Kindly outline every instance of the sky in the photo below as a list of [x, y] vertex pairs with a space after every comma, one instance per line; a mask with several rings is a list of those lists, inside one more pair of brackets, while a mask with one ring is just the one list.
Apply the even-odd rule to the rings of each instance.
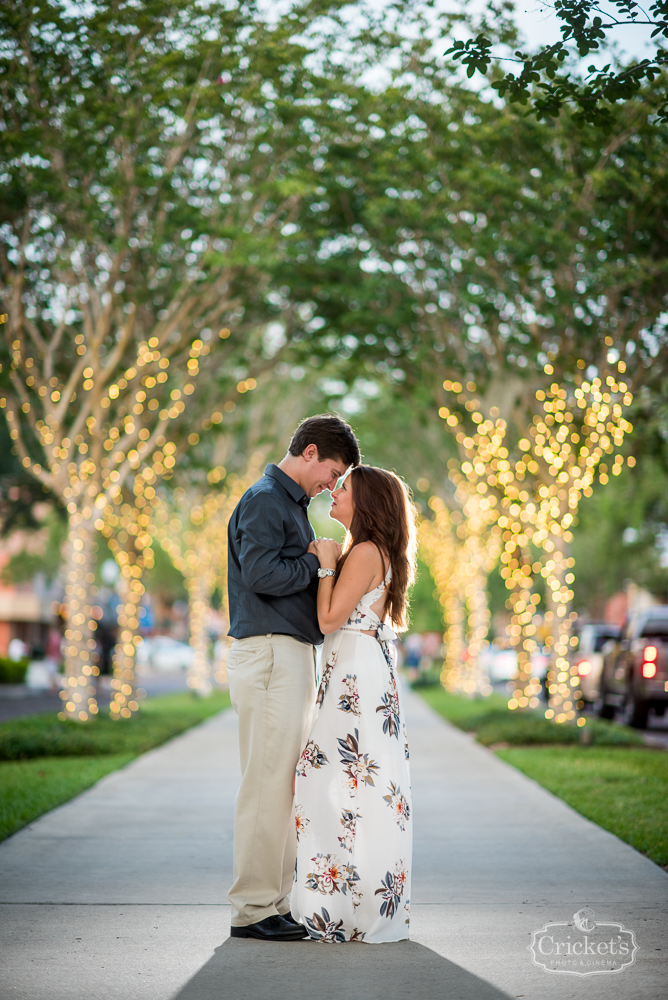
[[[528, 48], [532, 49], [555, 42], [560, 38], [560, 22], [549, 5], [538, 0], [519, 0], [516, 4], [516, 22], [527, 40]], [[630, 58], [644, 58], [647, 54], [652, 29], [648, 26], [625, 26], [610, 31], [610, 37], [617, 41], [621, 50]], [[604, 13], [611, 9], [611, 4], [601, 3], [600, 10]]]
[[[553, 10], [553, 0], [515, 0], [515, 19], [523, 39], [522, 48], [531, 52], [561, 39], [560, 22]], [[607, 35], [609, 46], [596, 53], [591, 53], [580, 63], [580, 72], [585, 73], [588, 66], [593, 64], [600, 68], [610, 61], [615, 51], [625, 61], [645, 58], [656, 48], [650, 37], [653, 27], [631, 24], [612, 29]], [[434, 9], [434, 22], [439, 14], [465, 11], [473, 15], [484, 10], [488, 0], [435, 0]], [[370, 7], [377, 12], [390, 7], [392, 0], [364, 0], [358, 4], [354, 2], [341, 9], [344, 17], [355, 23], [355, 8]], [[270, 18], [279, 16], [291, 7], [295, 0], [259, 0], [259, 5]], [[434, 34], [434, 52], [439, 55], [450, 45], [450, 39], [436, 30]], [[385, 74], [380, 66], [364, 75], [371, 86], [384, 84]], [[612, 3], [603, 0], [597, 10], [604, 19], [612, 11], [616, 9]], [[483, 86], [483, 78], [473, 78], [472, 86]], [[467, 37], [464, 32], [457, 31], [455, 37]], [[506, 69], [513, 70], [513, 63], [505, 62]]]

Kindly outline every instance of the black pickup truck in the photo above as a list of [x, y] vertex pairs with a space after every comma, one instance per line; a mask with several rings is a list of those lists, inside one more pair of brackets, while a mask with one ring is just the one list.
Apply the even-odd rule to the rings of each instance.
[[652, 607], [630, 618], [622, 630], [619, 639], [610, 643], [605, 652], [600, 688], [599, 716], [606, 719], [612, 719], [616, 716], [623, 722], [637, 728], [647, 727], [649, 711], [653, 708], [657, 715], [663, 715], [668, 705], [668, 606], [661, 605]]

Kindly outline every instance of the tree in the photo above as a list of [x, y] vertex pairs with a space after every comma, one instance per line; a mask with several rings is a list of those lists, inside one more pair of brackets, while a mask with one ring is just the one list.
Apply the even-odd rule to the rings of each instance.
[[203, 494], [178, 488], [174, 491], [171, 510], [165, 503], [156, 510], [156, 533], [162, 547], [185, 578], [189, 601], [190, 643], [194, 651], [193, 662], [188, 674], [188, 683], [195, 693], [201, 696], [209, 695], [212, 689], [207, 630], [207, 615], [214, 591], [218, 587], [225, 599], [227, 592], [226, 582], [227, 560], [227, 525], [232, 512], [245, 491], [258, 476], [261, 455], [250, 456], [249, 464], [244, 476], [229, 475], [223, 492]]
[[[367, 95], [353, 116], [363, 147], [357, 157], [352, 140], [335, 142], [324, 125], [318, 134], [325, 148], [318, 199], [303, 206], [320, 220], [321, 231], [295, 233], [283, 275], [291, 296], [309, 308], [313, 323], [327, 332], [331, 349], [347, 362], [351, 377], [387, 379], [411, 394], [430, 384], [436, 393], [444, 380], [474, 382], [487, 397], [494, 393], [511, 414], [532, 409], [536, 385], [573, 380], [582, 371], [591, 380], [613, 364], [636, 396], [641, 385], [654, 392], [668, 354], [666, 275], [666, 212], [662, 192], [668, 182], [666, 130], [646, 118], [651, 105], [642, 94], [626, 104], [611, 136], [573, 129], [565, 117], [550, 125], [521, 117], [513, 107], [498, 108], [448, 80], [441, 67], [416, 45], [410, 49], [391, 84], [381, 93]], [[296, 254], [307, 259], [299, 268], [292, 266]]]
[[425, 519], [421, 525], [421, 542], [437, 588], [446, 625], [446, 656], [441, 682], [450, 690], [472, 695], [490, 693], [489, 679], [482, 667], [480, 653], [487, 647], [490, 619], [486, 592], [487, 578], [498, 558], [500, 546], [499, 529], [495, 528], [492, 508], [460, 476], [455, 495], [463, 509], [451, 511], [439, 496], [431, 496], [429, 504], [434, 514], [433, 520]]
[[[641, 386], [651, 395], [658, 390], [668, 345], [665, 323], [666, 298], [665, 207], [656, 195], [666, 181], [665, 133], [646, 117], [652, 102], [629, 101], [612, 136], [571, 130], [566, 119], [549, 126], [519, 117], [511, 108], [497, 108], [443, 80], [435, 66], [412, 49], [410, 66], [420, 82], [410, 90], [412, 116], [403, 115], [408, 89], [390, 87], [367, 104], [367, 154], [362, 171], [354, 159], [342, 162], [333, 154], [323, 184], [327, 209], [321, 215], [330, 235], [319, 266], [341, 276], [313, 306], [357, 361], [356, 372], [388, 379], [421, 398], [429, 386], [438, 405], [457, 424], [451, 398], [451, 386], [459, 384], [457, 410], [493, 423], [503, 414], [502, 446], [507, 467], [522, 468], [521, 442], [548, 418], [542, 402], [556, 405], [553, 392], [564, 392], [580, 424], [580, 403], [616, 411], [600, 415], [617, 429], [604, 448], [615, 445], [616, 431], [626, 432], [621, 411]], [[521, 537], [524, 516], [537, 516], [552, 524], [555, 488], [560, 505], [573, 499], [557, 480], [562, 471], [536, 455], [537, 487], [518, 486], [514, 498], [504, 493], [506, 532], [515, 524]], [[512, 565], [513, 633], [528, 638], [533, 612], [531, 580], [535, 558], [528, 543], [516, 551], [513, 541]], [[556, 587], [559, 596], [569, 591], [565, 554]], [[461, 441], [460, 462], [471, 462], [466, 450], [477, 446]], [[529, 683], [529, 647], [519, 697]], [[620, 471], [617, 459], [612, 468], [600, 465], [602, 476]], [[580, 446], [595, 427], [586, 423]], [[570, 506], [560, 514], [573, 518]], [[490, 472], [483, 461], [483, 481]]]
[[141, 601], [144, 595], [146, 575], [154, 566], [152, 542], [153, 509], [157, 503], [155, 491], [139, 470], [133, 477], [132, 488], [125, 480], [123, 489], [108, 503], [96, 525], [107, 539], [109, 548], [119, 567], [119, 601], [117, 619], [119, 631], [113, 657], [112, 695], [110, 709], [112, 717], [128, 718], [139, 709], [136, 685], [136, 660], [138, 647], [142, 640], [139, 629]]
[[[668, 123], [668, 105], [665, 85], [668, 50], [659, 43], [668, 40], [668, 2], [657, 0], [644, 8], [633, 0], [612, 0], [604, 7], [596, 0], [556, 0], [554, 6], [545, 3], [559, 18], [562, 38], [532, 54], [517, 50], [510, 60], [521, 65], [521, 73], [501, 72], [498, 63], [510, 61], [492, 50], [493, 42], [484, 31], [464, 41], [456, 39], [445, 54], [466, 67], [469, 79], [478, 71], [491, 76], [491, 87], [501, 96], [525, 106], [539, 119], [555, 118], [567, 107], [576, 126], [590, 125], [610, 133], [617, 116], [617, 103], [632, 100], [647, 83], [655, 85], [655, 108], [660, 122]], [[589, 64], [585, 78], [573, 67], [576, 60], [600, 52], [619, 31], [642, 26], [652, 28], [651, 37], [656, 40], [654, 51], [646, 58], [621, 66], [613, 60], [601, 68]]]
[[[536, 703], [536, 686], [531, 675], [531, 657], [536, 648], [534, 614], [541, 595], [532, 592], [538, 571], [546, 580], [545, 644], [551, 649], [552, 661], [548, 684], [551, 697], [548, 715], [561, 723], [575, 717], [577, 676], [568, 677], [571, 668], [566, 657], [569, 645], [571, 621], [578, 615], [568, 612], [573, 597], [574, 561], [569, 550], [581, 495], [591, 496], [596, 473], [602, 485], [621, 473], [624, 459], [619, 450], [632, 427], [623, 415], [633, 399], [625, 384], [609, 373], [604, 382], [597, 378], [591, 384], [581, 377], [571, 389], [553, 382], [548, 390], [536, 389], [533, 419], [525, 428], [526, 436], [515, 442], [507, 434], [507, 421], [498, 417], [498, 409], [471, 397], [476, 387], [470, 382], [465, 393], [460, 384], [446, 380], [442, 388], [453, 396], [451, 408], [443, 407], [438, 411], [463, 451], [462, 470], [451, 473], [454, 482], [468, 485], [470, 494], [483, 503], [487, 522], [503, 542], [501, 575], [511, 593], [509, 601], [513, 614], [509, 627], [510, 642], [518, 648], [518, 676], [510, 708]], [[610, 468], [602, 459], [618, 450]]]
[[[0, 19], [6, 126], [3, 134], [2, 295], [6, 316], [5, 391], [1, 400], [14, 444], [25, 468], [67, 505], [69, 524], [67, 579], [68, 623], [66, 669], [72, 692], [66, 714], [84, 721], [96, 708], [93, 696], [86, 698], [94, 629], [91, 568], [95, 526], [109, 502], [119, 496], [125, 479], [162, 451], [151, 467], [157, 475], [174, 467], [176, 450], [167, 438], [167, 429], [207, 405], [222, 381], [242, 392], [254, 387], [253, 362], [262, 367], [266, 324], [283, 310], [266, 299], [269, 271], [300, 200], [300, 182], [308, 157], [296, 149], [295, 121], [302, 117], [299, 107], [322, 83], [304, 66], [305, 46], [289, 40], [323, 11], [315, 3], [268, 26], [252, 5], [212, 4], [196, 18], [190, 4], [177, 0], [140, 5], [104, 3], [93, 8], [69, 8], [42, 0], [27, 12], [22, 4], [5, 5]], [[183, 434], [192, 445], [198, 434]]]
[[[158, 496], [149, 498], [152, 513], [150, 531], [184, 577], [189, 603], [190, 642], [195, 654], [188, 678], [189, 686], [200, 696], [210, 694], [212, 686], [207, 620], [216, 593], [225, 616], [228, 602], [227, 581], [227, 526], [232, 513], [242, 495], [262, 474], [264, 463], [270, 453], [284, 453], [296, 423], [309, 412], [317, 395], [312, 378], [302, 382], [299, 392], [295, 392], [295, 382], [290, 376], [290, 366], [283, 362], [278, 371], [261, 378], [257, 393], [242, 395], [243, 402], [234, 413], [234, 419], [224, 426], [212, 425], [199, 443], [180, 458], [172, 484], [163, 483]], [[219, 663], [213, 674], [224, 673], [225, 663]], [[146, 507], [139, 488], [136, 502]]]
[[574, 530], [572, 550], [578, 568], [574, 584], [574, 605], [578, 613], [596, 620], [603, 618], [609, 597], [625, 588], [629, 581], [651, 592], [663, 602], [668, 594], [668, 567], [666, 563], [665, 540], [668, 529], [668, 477], [666, 468], [665, 409], [655, 404], [651, 407], [635, 406], [634, 423], [637, 428], [627, 445], [632, 451], [629, 459], [638, 461], [634, 467], [623, 469], [620, 475], [606, 486], [596, 485], [591, 497], [581, 501], [578, 526]]

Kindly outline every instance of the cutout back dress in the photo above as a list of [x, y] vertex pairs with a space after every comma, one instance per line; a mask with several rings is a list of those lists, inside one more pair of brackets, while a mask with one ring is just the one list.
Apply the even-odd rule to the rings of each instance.
[[[409, 753], [392, 640], [397, 636], [371, 608], [384, 595], [391, 578], [391, 567], [382, 583], [362, 598], [346, 623], [324, 639], [315, 721], [297, 766], [295, 789], [295, 820], [297, 836], [297, 856], [291, 900], [292, 915], [305, 925], [311, 938], [318, 941], [384, 943], [408, 938], [412, 828]], [[365, 635], [363, 630], [375, 630], [375, 635]]]

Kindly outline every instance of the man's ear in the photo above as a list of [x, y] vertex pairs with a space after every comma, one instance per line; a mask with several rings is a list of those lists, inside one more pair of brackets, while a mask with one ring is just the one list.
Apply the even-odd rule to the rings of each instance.
[[303, 457], [305, 461], [309, 462], [315, 458], [317, 461], [318, 453], [317, 446], [314, 444], [309, 444], [302, 453], [302, 457]]

